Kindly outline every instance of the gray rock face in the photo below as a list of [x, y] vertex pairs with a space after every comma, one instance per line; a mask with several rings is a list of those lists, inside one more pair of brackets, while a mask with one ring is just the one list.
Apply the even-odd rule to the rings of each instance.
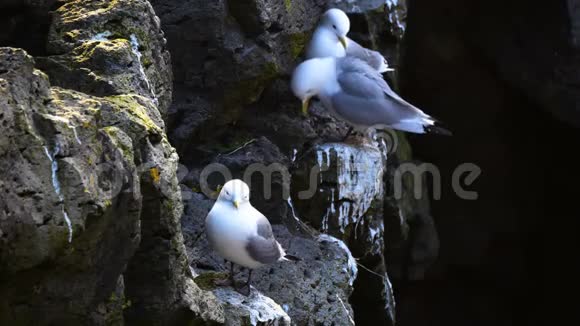
[[[376, 144], [354, 145], [338, 143], [327, 143], [314, 147], [310, 153], [305, 154], [293, 172], [293, 199], [300, 216], [305, 216], [317, 228], [326, 233], [332, 234], [342, 238], [360, 238], [367, 242], [366, 248], [370, 251], [379, 253], [382, 249], [382, 243], [373, 242], [382, 239], [382, 201], [384, 196], [383, 179], [386, 155]], [[317, 169], [321, 173], [314, 173]]]
[[[386, 195], [384, 180], [386, 170], [387, 148], [376, 142], [368, 142], [358, 144], [328, 143], [316, 146], [310, 152], [305, 154], [293, 171], [292, 177], [293, 185], [292, 199], [298, 216], [304, 217], [311, 225], [322, 232], [330, 234], [346, 242], [363, 269], [360, 277], [355, 284], [352, 303], [362, 305], [360, 320], [371, 311], [362, 312], [362, 309], [370, 309], [369, 302], [382, 308], [372, 311], [372, 319], [384, 323], [394, 322], [394, 301], [386, 270], [384, 255], [385, 242], [384, 233], [385, 226], [384, 217], [384, 210]], [[383, 307], [390, 307], [387, 311]]]
[[54, 85], [79, 91], [92, 95], [103, 96], [127, 93], [136, 93], [151, 99], [156, 103], [162, 115], [166, 112], [172, 97], [172, 77], [169, 53], [165, 47], [166, 42], [158, 19], [148, 1], [135, 1], [122, 0], [114, 2], [104, 1], [70, 1], [58, 8], [52, 16], [47, 47], [49, 57], [39, 59], [39, 66], [48, 73]]
[[[3, 66], [3, 110], [2, 123], [6, 131], [2, 146], [2, 194], [3, 216], [0, 227], [3, 231], [1, 251], [2, 261], [1, 269], [4, 285], [2, 307], [14, 310], [13, 314], [1, 314], [6, 323], [24, 323], [34, 316], [29, 313], [31, 308], [45, 312], [47, 324], [55, 320], [67, 320], [65, 315], [78, 316], [74, 312], [83, 311], [88, 314], [73, 320], [85, 323], [94, 302], [104, 301], [114, 289], [117, 279], [138, 245], [141, 199], [137, 169], [133, 157], [124, 154], [123, 149], [132, 147], [132, 139], [118, 127], [105, 128], [111, 120], [130, 120], [132, 115], [125, 112], [117, 115], [115, 99], [97, 101], [83, 94], [61, 89], [50, 89], [46, 75], [34, 68], [32, 59], [22, 50], [3, 48], [0, 61]], [[147, 137], [148, 131], [140, 121], [134, 121], [130, 128], [135, 138]], [[146, 106], [140, 107], [139, 99], [128, 97], [126, 101], [145, 110]], [[97, 110], [104, 125], [94, 125]], [[108, 250], [107, 246], [120, 246], [115, 252]], [[39, 268], [47, 263], [56, 267], [49, 269]], [[17, 305], [22, 300], [29, 302], [28, 306]], [[85, 108], [79, 103], [93, 103]], [[97, 266], [109, 266], [103, 270]], [[67, 272], [72, 265], [76, 267]]]
[[[386, 272], [386, 232], [396, 234], [405, 246], [407, 222], [413, 217], [412, 200], [392, 198], [389, 181], [393, 173], [381, 147], [337, 143], [345, 134], [347, 126], [335, 120], [316, 102], [308, 119], [299, 115], [299, 103], [289, 91], [288, 78], [322, 12], [335, 2], [308, 0], [199, 1], [195, 0], [151, 1], [164, 26], [147, 1], [74, 1], [28, 1], [17, 7], [14, 2], [0, 4], [16, 18], [0, 22], [0, 44], [23, 47], [35, 56], [34, 60], [23, 51], [4, 47], [0, 52], [0, 124], [5, 131], [0, 147], [0, 324], [31, 324], [39, 313], [45, 317], [40, 324], [151, 325], [216, 324], [236, 325], [257, 324], [339, 325], [370, 322], [390, 323], [394, 319], [392, 291]], [[252, 203], [269, 217], [280, 242], [303, 261], [279, 263], [255, 272], [253, 297], [242, 298], [230, 288], [215, 288], [212, 280], [222, 272], [222, 261], [208, 248], [203, 233], [203, 221], [213, 202], [211, 193], [202, 194], [200, 175], [210, 162], [229, 168], [232, 177], [243, 178], [250, 168], [261, 166], [252, 177]], [[392, 65], [396, 58], [396, 44], [402, 33], [396, 29], [404, 4], [387, 4], [349, 11], [358, 40], [387, 54]], [[315, 197], [303, 200], [294, 196], [307, 183], [308, 169], [326, 164], [334, 167], [313, 182]], [[178, 152], [188, 172], [178, 184]], [[388, 158], [409, 159], [411, 153], [399, 150]], [[208, 184], [213, 191], [224, 180], [213, 175]], [[351, 165], [353, 160], [369, 163], [361, 172]], [[402, 135], [399, 143], [409, 146]], [[19, 40], [25, 34], [31, 42]]]
[[323, 8], [324, 1], [250, 1], [226, 1], [177, 0], [173, 1], [152, 1], [158, 15], [162, 18], [163, 26], [169, 40], [168, 46], [172, 54], [175, 79], [175, 96], [169, 118], [170, 129], [175, 131], [170, 138], [180, 151], [193, 150], [190, 139], [194, 137], [202, 141], [208, 137], [221, 137], [223, 127], [240, 119], [245, 106], [256, 102], [269, 84], [281, 74], [289, 74], [296, 59], [301, 53], [310, 32]]
[[[413, 215], [401, 208], [409, 203], [406, 197], [400, 200], [393, 198], [383, 181], [393, 177], [380, 148], [369, 149], [359, 145], [345, 146], [336, 143], [344, 137], [347, 129], [343, 123], [334, 120], [319, 103], [314, 103], [308, 119], [299, 115], [299, 103], [288, 88], [288, 80], [293, 68], [301, 59], [301, 55], [320, 16], [328, 7], [337, 5], [334, 1], [226, 1], [208, 2], [175, 0], [171, 1], [153, 1], [153, 5], [161, 19], [172, 55], [175, 80], [175, 101], [169, 110], [168, 121], [170, 136], [189, 172], [182, 182], [198, 194], [191, 194], [196, 204], [186, 204], [186, 213], [182, 226], [185, 231], [186, 244], [195, 269], [219, 270], [220, 260], [200, 247], [201, 222], [212, 204], [204, 199], [200, 177], [208, 164], [220, 164], [228, 169], [233, 178], [243, 178], [248, 169], [257, 164], [266, 167], [276, 166], [275, 172], [266, 169], [267, 177], [258, 175], [250, 178], [253, 204], [283, 230], [287, 229], [301, 238], [309, 238], [302, 225], [304, 221], [320, 231], [327, 232], [345, 241], [361, 263], [372, 271], [360, 271], [351, 300], [345, 300], [351, 293], [347, 293], [338, 300], [331, 295], [328, 303], [340, 319], [332, 319], [330, 314], [323, 314], [313, 319], [304, 318], [303, 312], [316, 307], [317, 295], [326, 289], [336, 294], [329, 284], [321, 290], [304, 288], [285, 272], [281, 274], [307, 297], [288, 311], [294, 322], [334, 321], [338, 325], [349, 319], [341, 312], [343, 305], [350, 312], [350, 305], [356, 297], [354, 320], [365, 322], [364, 316], [380, 316], [374, 319], [389, 324], [394, 318], [394, 304], [391, 287], [386, 274], [384, 229], [387, 224], [390, 232], [397, 235], [396, 246], [405, 239], [406, 218]], [[370, 3], [362, 9], [348, 10], [353, 23], [353, 36], [364, 45], [380, 49], [394, 66], [397, 61], [397, 42], [402, 38], [405, 3]], [[338, 156], [326, 160], [347, 170], [335, 169], [313, 184], [318, 190], [313, 198], [301, 201], [294, 195], [308, 186], [309, 169], [316, 166], [318, 149]], [[257, 275], [256, 287], [280, 304], [287, 303], [296, 292], [290, 289], [288, 297], [280, 296], [280, 291], [269, 291], [265, 284], [272, 284], [276, 290], [281, 286], [269, 276]], [[371, 164], [366, 172], [348, 180], [350, 159], [362, 159]], [[210, 188], [214, 189], [225, 181], [217, 173], [209, 177]], [[288, 207], [289, 192], [297, 208], [294, 212]], [[321, 245], [310, 236], [312, 248]], [[404, 137], [400, 135], [401, 147], [408, 146]], [[395, 158], [404, 155], [398, 152], [391, 155]], [[266, 178], [268, 187], [261, 185]], [[356, 316], [357, 305], [361, 316]]]
[[223, 302], [224, 308], [224, 313], [227, 317], [223, 324], [230, 326], [255, 325], [268, 325], [291, 326], [290, 318], [279, 305], [269, 298], [256, 291], [253, 292], [247, 297], [228, 289], [217, 289], [213, 291], [218, 299]]
[[[1, 122], [3, 135], [0, 141], [0, 208], [0, 294], [0, 324], [84, 324], [99, 325], [120, 323], [124, 320], [143, 324], [170, 324], [195, 318], [213, 318], [209, 312], [200, 312], [199, 305], [212, 303], [192, 281], [183, 244], [179, 221], [182, 209], [176, 174], [178, 156], [167, 140], [161, 113], [171, 98], [171, 73], [158, 21], [147, 1], [71, 1], [56, 10], [48, 37], [48, 56], [38, 60], [47, 74], [35, 68], [35, 61], [22, 50], [7, 48], [0, 49]], [[124, 281], [122, 288], [117, 284], [122, 273]], [[100, 34], [109, 30], [118, 32], [107, 36]]]

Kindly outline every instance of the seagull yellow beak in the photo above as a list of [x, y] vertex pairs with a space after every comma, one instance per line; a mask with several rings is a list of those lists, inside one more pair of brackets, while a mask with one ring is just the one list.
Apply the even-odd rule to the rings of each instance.
[[239, 200], [234, 200], [233, 203], [237, 210], [238, 208], [239, 210], [240, 202]]
[[302, 113], [306, 116], [308, 116], [308, 112], [310, 97], [306, 97], [302, 102]]
[[345, 50], [347, 47], [347, 41], [346, 36], [340, 36], [338, 37], [340, 42], [344, 48]]

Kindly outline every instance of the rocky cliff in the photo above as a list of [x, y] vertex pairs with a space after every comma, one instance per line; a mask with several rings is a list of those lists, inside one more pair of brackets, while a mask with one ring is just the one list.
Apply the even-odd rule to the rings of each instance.
[[[360, 325], [475, 324], [516, 324], [515, 314], [535, 307], [524, 290], [533, 280], [528, 256], [543, 216], [568, 217], [563, 211], [574, 199], [552, 193], [549, 187], [567, 188], [550, 167], [554, 156], [537, 154], [557, 143], [568, 149], [577, 147], [577, 118], [578, 10], [567, 1], [556, 1], [543, 13], [523, 4], [505, 6], [484, 1], [410, 1], [408, 21], [406, 1], [280, 0], [65, 0], [11, 1], [0, 1], [0, 312], [0, 325]], [[287, 83], [322, 12], [334, 5], [350, 14], [352, 39], [382, 52], [397, 71], [384, 77], [415, 104], [449, 124], [456, 136], [452, 139], [411, 137], [392, 132], [375, 141], [342, 141], [347, 129], [315, 102], [308, 117], [303, 117]], [[252, 186], [251, 203], [268, 217], [281, 244], [302, 261], [280, 263], [255, 271], [251, 296], [243, 297], [231, 288], [214, 285], [226, 272], [223, 261], [209, 249], [202, 225], [221, 184], [229, 177], [243, 178]], [[453, 197], [450, 176], [458, 163], [474, 162], [490, 177], [476, 186], [482, 200], [466, 201]], [[417, 155], [443, 170], [443, 200], [430, 203], [427, 178], [401, 178], [396, 169], [404, 163], [418, 164]], [[566, 159], [560, 166], [572, 171], [578, 162]], [[521, 303], [514, 312], [506, 308], [512, 301]], [[512, 163], [508, 166], [497, 163], [498, 156]], [[527, 134], [513, 129], [524, 123]], [[441, 248], [441, 258], [430, 268]]]
[[[50, 26], [33, 36], [46, 40], [46, 50], [34, 59], [22, 49], [1, 48], [2, 114], [2, 197], [0, 287], [2, 294], [0, 320], [1, 324], [113, 324], [123, 321], [123, 310], [128, 321], [135, 321], [143, 315], [163, 321], [176, 320], [189, 305], [185, 294], [192, 287], [179, 224], [182, 206], [176, 175], [178, 156], [166, 137], [162, 114], [169, 104], [171, 96], [171, 77], [169, 61], [158, 19], [147, 1], [70, 1], [66, 3], [30, 3], [30, 12], [47, 15], [51, 4]], [[13, 29], [18, 30], [21, 22], [14, 20]], [[6, 12], [24, 10], [8, 6]], [[15, 32], [12, 37], [23, 36]]]
[[[50, 324], [116, 325], [253, 324], [349, 324], [370, 318], [390, 324], [394, 321], [394, 299], [385, 261], [385, 225], [403, 238], [406, 221], [414, 209], [408, 200], [392, 198], [389, 182], [393, 177], [388, 164], [410, 156], [403, 134], [393, 135], [392, 143], [346, 144], [338, 142], [346, 131], [345, 126], [332, 120], [318, 104], [310, 118], [300, 117], [297, 104], [286, 83], [321, 13], [330, 5], [340, 5], [351, 14], [359, 40], [368, 46], [380, 48], [396, 61], [396, 46], [404, 27], [398, 17], [406, 9], [402, 5], [369, 2], [362, 7], [322, 1], [143, 1], [70, 0], [60, 1], [9, 2], [1, 4], [5, 17], [0, 42], [0, 74], [2, 138], [0, 144], [0, 213], [0, 323], [9, 325]], [[210, 164], [226, 166], [236, 178], [256, 164], [279, 168], [271, 175], [251, 175], [253, 204], [269, 217], [280, 242], [303, 261], [277, 265], [257, 272], [252, 296], [245, 298], [228, 288], [215, 287], [212, 280], [222, 277], [223, 263], [207, 246], [202, 223], [213, 202], [212, 193], [203, 192], [201, 173]], [[208, 184], [213, 191], [224, 179], [213, 176]], [[306, 186], [317, 189], [310, 198], [299, 195]], [[320, 177], [310, 180], [310, 170], [321, 170]]]
[[[152, 1], [166, 34], [174, 72], [174, 101], [168, 111], [169, 138], [177, 150], [184, 165], [183, 186], [191, 195], [186, 207], [183, 226], [192, 266], [199, 273], [223, 270], [223, 263], [208, 254], [200, 225], [211, 206], [201, 177], [209, 166], [226, 169], [231, 176], [251, 181], [252, 203], [273, 222], [281, 225], [276, 235], [287, 240], [292, 254], [314, 258], [318, 266], [308, 263], [274, 268], [267, 274], [257, 275], [256, 288], [288, 308], [288, 314], [296, 324], [344, 324], [349, 314], [358, 323], [392, 323], [395, 318], [393, 292], [387, 273], [389, 265], [385, 261], [385, 250], [389, 245], [396, 254], [392, 260], [393, 269], [408, 260], [397, 247], [406, 252], [406, 228], [410, 219], [432, 221], [424, 200], [417, 204], [411, 195], [413, 184], [405, 183], [402, 197], [396, 199], [393, 193], [393, 174], [398, 162], [411, 159], [410, 148], [403, 134], [391, 134], [390, 144], [345, 144], [341, 142], [348, 128], [330, 117], [319, 105], [315, 105], [308, 119], [300, 115], [298, 102], [290, 92], [288, 82], [293, 68], [302, 58], [303, 50], [322, 12], [329, 6], [339, 6], [348, 12], [353, 22], [353, 36], [366, 46], [380, 49], [396, 66], [398, 47], [404, 28], [405, 3], [373, 1], [361, 1], [354, 7], [351, 2], [333, 1], [192, 1]], [[326, 248], [320, 253], [305, 249], [319, 242], [321, 232], [345, 242], [356, 261], [357, 276], [325, 275], [325, 270], [335, 270], [333, 259], [326, 258]], [[436, 252], [428, 251], [411, 265], [421, 266], [433, 258]], [[217, 173], [209, 175], [210, 188], [214, 189], [225, 180]], [[438, 241], [433, 228], [426, 243], [430, 246]], [[316, 189], [311, 195], [300, 196], [308, 189]], [[282, 291], [278, 279], [287, 281]], [[326, 283], [327, 279], [334, 279], [334, 288]], [[385, 236], [388, 231], [393, 236], [388, 241]], [[313, 171], [321, 172], [312, 178]]]

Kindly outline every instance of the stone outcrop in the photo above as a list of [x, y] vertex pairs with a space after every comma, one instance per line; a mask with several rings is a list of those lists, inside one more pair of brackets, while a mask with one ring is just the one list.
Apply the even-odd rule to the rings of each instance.
[[76, 90], [90, 95], [103, 96], [127, 93], [137, 93], [154, 101], [163, 116], [172, 99], [172, 78], [169, 53], [165, 46], [166, 41], [160, 27], [160, 21], [148, 1], [121, 1], [74, 1], [66, 2], [53, 13], [48, 37], [47, 50], [50, 56], [38, 59], [40, 68], [49, 72], [53, 85]]
[[[171, 72], [158, 19], [147, 1], [69, 1], [54, 10], [50, 27], [45, 31], [47, 40], [46, 55], [35, 60], [20, 49], [1, 48], [0, 79], [2, 83], [2, 136], [0, 173], [2, 182], [0, 230], [0, 290], [2, 294], [0, 324], [54, 323], [77, 324], [109, 324], [113, 320], [135, 322], [144, 317], [149, 323], [170, 323], [195, 317], [197, 299], [208, 302], [200, 295], [192, 296], [190, 292], [198, 290], [192, 281], [183, 244], [179, 220], [183, 209], [176, 174], [178, 156], [168, 141], [162, 116], [171, 98]], [[48, 9], [43, 3], [34, 10]]]
[[[50, 86], [47, 76], [34, 68], [34, 60], [22, 50], [4, 48], [2, 52], [3, 108], [2, 123], [6, 131], [2, 153], [3, 196], [2, 241], [2, 280], [12, 285], [2, 288], [10, 292], [3, 296], [3, 306], [12, 313], [2, 316], [20, 324], [34, 317], [33, 311], [40, 311], [47, 317], [46, 322], [75, 320], [85, 324], [94, 314], [95, 305], [108, 299], [117, 284], [117, 280], [142, 240], [142, 215], [143, 184], [155, 182], [150, 169], [157, 171], [156, 183], [171, 181], [172, 170], [175, 166], [176, 156], [164, 135], [163, 123], [154, 104], [148, 99], [135, 94], [128, 94], [98, 98], [74, 91]], [[159, 161], [151, 160], [153, 152], [168, 156]], [[23, 300], [29, 305], [16, 305]], [[178, 191], [177, 196], [176, 205], [180, 204]]]
[[[267, 178], [257, 173], [246, 180], [251, 181], [252, 203], [274, 223], [280, 224], [300, 239], [313, 238], [301, 224], [306, 223], [315, 233], [326, 232], [345, 242], [363, 267], [359, 271], [350, 300], [335, 300], [327, 304], [340, 311], [343, 305], [354, 310], [353, 320], [366, 323], [365, 316], [376, 316], [375, 321], [388, 324], [395, 320], [392, 288], [387, 276], [386, 247], [391, 244], [393, 255], [401, 255], [395, 248], [407, 249], [407, 219], [415, 216], [412, 200], [406, 195], [414, 186], [405, 187], [403, 198], [393, 198], [392, 179], [397, 162], [412, 158], [404, 134], [395, 135], [400, 150], [394, 150], [386, 161], [388, 148], [373, 145], [370, 149], [360, 144], [343, 145], [339, 143], [348, 130], [344, 124], [333, 119], [320, 104], [315, 102], [307, 119], [299, 114], [299, 103], [288, 87], [288, 80], [295, 65], [302, 60], [303, 51], [320, 16], [330, 6], [340, 6], [348, 12], [353, 22], [352, 36], [364, 45], [382, 50], [393, 67], [398, 63], [398, 44], [404, 30], [405, 2], [362, 1], [358, 8], [350, 8], [348, 2], [332, 1], [218, 1], [152, 1], [167, 36], [175, 78], [174, 102], [168, 110], [169, 137], [179, 152], [186, 174], [182, 180], [183, 185], [195, 193], [196, 203], [211, 193], [203, 190], [208, 186], [213, 191], [226, 180], [217, 173], [209, 175], [209, 185], [204, 185], [200, 178], [208, 164], [219, 164], [229, 170], [231, 177], [243, 178], [248, 169], [260, 164], [267, 173]], [[309, 187], [309, 171], [317, 165], [317, 152], [324, 152], [325, 158], [334, 169], [312, 184], [316, 189], [316, 196], [303, 200], [296, 198], [296, 193]], [[205, 262], [196, 241], [188, 241], [185, 237], [194, 269], [207, 265], [210, 270], [221, 270], [221, 262]], [[194, 215], [200, 222], [213, 202], [209, 200], [201, 211], [187, 213], [182, 226], [186, 234], [201, 234], [201, 224], [191, 222]], [[368, 169], [351, 179], [350, 161], [361, 159], [374, 163]], [[288, 313], [295, 322], [305, 320], [292, 304]], [[269, 283], [270, 275], [257, 275], [257, 284]], [[261, 291], [280, 303], [275, 294], [257, 286]], [[386, 228], [394, 240], [386, 242], [384, 235]], [[338, 315], [336, 322], [344, 321], [344, 315]], [[295, 212], [290, 209], [289, 203], [295, 203]], [[186, 202], [186, 207], [197, 206]], [[354, 189], [347, 189], [350, 182]]]

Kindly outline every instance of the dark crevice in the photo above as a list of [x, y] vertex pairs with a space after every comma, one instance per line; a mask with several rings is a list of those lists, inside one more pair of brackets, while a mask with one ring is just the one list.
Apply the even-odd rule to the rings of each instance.
[[30, 55], [37, 56], [47, 56], [47, 51], [46, 46], [51, 18], [49, 12], [49, 7], [33, 7], [19, 4], [19, 5], [0, 6], [0, 46], [21, 48], [27, 51]]

